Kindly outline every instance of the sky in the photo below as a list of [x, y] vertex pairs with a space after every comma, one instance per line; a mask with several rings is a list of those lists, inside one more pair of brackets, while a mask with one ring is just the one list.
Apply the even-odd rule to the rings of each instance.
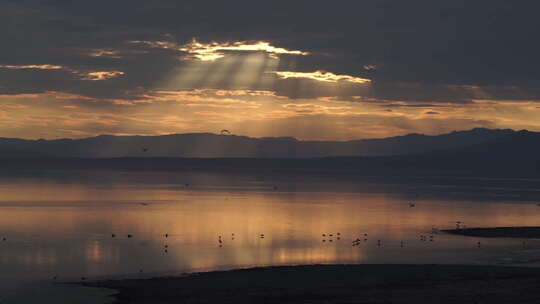
[[113, 1], [31, 0], [3, 0], [0, 7], [0, 137], [39, 138], [82, 138], [101, 134], [124, 135], [152, 135], [201, 132], [219, 133], [224, 128], [235, 134], [256, 137], [290, 136], [306, 140], [341, 140], [387, 137], [411, 133], [438, 134], [479, 127], [540, 130], [540, 42], [537, 38], [539, 1], [478, 0], [426, 1], [414, 0], [298, 1], [118, 0]]

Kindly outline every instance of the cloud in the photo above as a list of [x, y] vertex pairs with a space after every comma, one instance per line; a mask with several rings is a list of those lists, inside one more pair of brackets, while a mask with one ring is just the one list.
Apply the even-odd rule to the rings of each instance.
[[391, 112], [387, 112], [384, 104], [343, 101], [335, 98], [305, 99], [294, 99], [278, 96], [268, 91], [198, 89], [192, 90], [146, 92], [139, 100], [122, 99], [114, 100], [105, 100], [57, 92], [0, 96], [0, 109], [2, 116], [0, 123], [1, 136], [33, 138], [82, 137], [104, 134], [142, 134], [149, 135], [196, 132], [218, 132], [224, 128], [234, 130], [235, 134], [260, 137], [267, 136], [292, 136], [302, 139], [317, 140], [371, 138], [417, 133], [434, 134], [477, 127], [506, 128], [511, 125], [529, 129], [540, 127], [535, 102], [517, 102], [500, 104], [496, 101], [479, 101], [456, 108], [448, 105], [442, 109], [444, 115], [426, 115], [426, 109], [419, 107], [393, 107]]
[[378, 103], [384, 106], [384, 107], [395, 108], [424, 108], [445, 107], [450, 107], [454, 106], [450, 103], [421, 103], [405, 102], [401, 101], [381, 100], [375, 100], [370, 102]]
[[120, 51], [111, 49], [90, 49], [85, 52], [88, 56], [92, 57], [96, 57], [101, 58], [99, 57], [111, 58], [115, 58], [117, 59], [122, 58], [121, 53]]
[[41, 65], [0, 65], [0, 68], [6, 69], [19, 70], [34, 70], [32, 69], [39, 70], [56, 70], [65, 69], [65, 67], [57, 65], [43, 64]]
[[[234, 54], [262, 53], [281, 58], [276, 71], [304, 73], [323, 70], [334, 74], [372, 80], [373, 89], [367, 97], [408, 102], [426, 101], [464, 103], [485, 93], [482, 98], [540, 100], [540, 71], [535, 69], [540, 43], [529, 39], [540, 22], [531, 15], [540, 5], [531, 1], [521, 2], [519, 6], [510, 6], [502, 0], [468, 2], [464, 0], [429, 2], [414, 0], [406, 5], [401, 1], [389, 0], [383, 5], [374, 1], [359, 1], [337, 5], [318, 0], [310, 1], [311, 10], [306, 10], [303, 3], [287, 4], [287, 11], [270, 8], [263, 10], [247, 2], [225, 4], [214, 1], [191, 2], [179, 4], [164, 0], [149, 5], [141, 0], [107, 2], [100, 0], [76, 6], [66, 0], [52, 1], [4, 1], [0, 8], [0, 25], [10, 37], [23, 37], [3, 46], [1, 63], [7, 65], [31, 65], [35, 62], [46, 62], [84, 72], [119, 71], [127, 73], [115, 87], [75, 84], [69, 75], [62, 79], [56, 74], [54, 90], [65, 88], [94, 96], [115, 97], [142, 87], [147, 90], [155, 89], [156, 83], [178, 66], [185, 66], [202, 59], [218, 61]], [[31, 82], [5, 86], [0, 92], [25, 92], [50, 85], [44, 73], [43, 78], [34, 76]], [[316, 94], [283, 92], [287, 96], [317, 96]], [[312, 91], [327, 96], [332, 91], [315, 87]], [[0, 73], [0, 82], [10, 82], [8, 73]], [[333, 91], [334, 96], [359, 93]], [[273, 89], [269, 87], [243, 87], [251, 89]], [[198, 12], [204, 12], [205, 18], [198, 18]], [[182, 55], [186, 62], [175, 62]], [[282, 83], [278, 89], [288, 86]], [[220, 88], [215, 84], [207, 87]], [[298, 85], [292, 82], [290, 88]], [[13, 62], [3, 62], [8, 58]]]
[[281, 71], [276, 71], [275, 74], [279, 77], [283, 79], [296, 78], [301, 78], [312, 79], [317, 81], [330, 82], [341, 82], [339, 81], [348, 82], [362, 84], [370, 83], [371, 81], [370, 79], [355, 77], [348, 75], [337, 75], [333, 73], [329, 72], [320, 71], [310, 72], [303, 72]]
[[191, 42], [181, 45], [167, 41], [131, 41], [131, 43], [140, 44], [144, 44], [154, 48], [158, 48], [174, 50], [183, 52], [187, 54], [186, 58], [194, 58], [203, 61], [213, 61], [225, 57], [227, 52], [263, 52], [268, 54], [275, 58], [279, 55], [283, 54], [292, 55], [307, 55], [310, 53], [297, 50], [290, 50], [272, 45], [268, 42], [264, 41], [259, 41], [251, 42], [247, 41], [225, 42], [217, 42], [203, 43], [199, 42], [194, 38]]
[[246, 109], [259, 107], [258, 100], [279, 99], [273, 92], [265, 91], [235, 90], [196, 89], [190, 90], [178, 90], [174, 91], [160, 90], [149, 92], [140, 96], [135, 99], [115, 99], [107, 100], [115, 104], [131, 106], [141, 104], [164, 103], [175, 103], [183, 106], [192, 107], [233, 108]]
[[293, 104], [287, 104], [283, 105], [284, 110], [285, 109], [294, 111], [295, 114], [312, 115], [328, 114], [337, 115], [349, 115], [355, 113], [351, 106], [335, 105], [320, 104], [314, 103], [295, 103]]
[[377, 68], [377, 66], [372, 64], [365, 64], [367, 65], [363, 65], [364, 70], [370, 71], [378, 69]]
[[[263, 9], [258, 2], [132, 0], [75, 2], [71, 1], [9, 0], [0, 2], [0, 31], [9, 42], [3, 44], [0, 59], [0, 95], [3, 102], [27, 108], [2, 108], [4, 118], [9, 117], [11, 124], [2, 126], [0, 135], [11, 134], [50, 136], [57, 134], [93, 134], [98, 131], [130, 134], [212, 130], [231, 121], [246, 127], [258, 126], [246, 134], [305, 134], [306, 138], [316, 138], [303, 123], [328, 128], [324, 136], [330, 137], [333, 131], [339, 138], [400, 134], [409, 130], [427, 132], [466, 126], [492, 126], [540, 130], [537, 117], [540, 98], [540, 41], [533, 39], [540, 22], [536, 15], [540, 7], [537, 1], [520, 1], [518, 5], [505, 0], [451, 1], [397, 0], [344, 2], [337, 5], [322, 0], [303, 1], [286, 2], [278, 1]], [[51, 118], [47, 128], [39, 129], [19, 115], [24, 112], [33, 117], [64, 117], [62, 111], [113, 112], [120, 123], [113, 125], [85, 123], [76, 128], [62, 128]], [[306, 127], [305, 133], [283, 127]], [[273, 126], [272, 118], [278, 120], [280, 133]], [[81, 97], [66, 99], [59, 98], [60, 94]], [[164, 113], [169, 114], [166, 123], [160, 123]], [[424, 114], [437, 111], [440, 115]], [[368, 126], [362, 118], [374, 125]]]
[[94, 81], [105, 80], [117, 77], [124, 75], [124, 72], [118, 71], [99, 71], [97, 72], [91, 72], [83, 73], [84, 76], [81, 78], [84, 80], [90, 80]]
[[118, 71], [82, 71], [78, 70], [68, 67], [58, 65], [46, 64], [40, 65], [0, 65], [0, 69], [17, 70], [61, 70], [69, 72], [79, 76], [81, 80], [90, 80], [94, 81], [99, 80], [105, 80], [117, 77], [124, 75], [124, 72]]

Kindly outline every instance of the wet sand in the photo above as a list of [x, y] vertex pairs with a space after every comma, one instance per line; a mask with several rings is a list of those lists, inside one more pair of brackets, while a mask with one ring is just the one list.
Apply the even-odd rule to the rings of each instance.
[[453, 229], [443, 230], [443, 232], [453, 234], [466, 236], [485, 237], [498, 238], [502, 237], [511, 238], [525, 238], [529, 239], [532, 238], [536, 238], [540, 239], [540, 227], [493, 227], [491, 228], [475, 228]]
[[0, 304], [57, 304], [61, 303], [80, 304], [105, 304], [112, 303], [113, 299], [111, 295], [116, 294], [115, 290], [110, 290], [99, 288], [93, 288], [82, 286], [73, 286], [73, 284], [67, 284], [50, 280], [52, 281], [28, 281], [22, 282], [18, 281], [2, 282], [0, 290]]
[[540, 269], [515, 267], [448, 265], [387, 265], [324, 265], [273, 267], [199, 273], [179, 277], [91, 282], [83, 283], [86, 286], [116, 289], [115, 303], [357, 303], [540, 303]]

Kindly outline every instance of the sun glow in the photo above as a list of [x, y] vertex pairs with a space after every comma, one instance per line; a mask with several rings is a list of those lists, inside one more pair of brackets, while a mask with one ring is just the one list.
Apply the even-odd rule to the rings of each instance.
[[169, 90], [207, 88], [234, 89], [263, 90], [267, 90], [272, 89], [276, 77], [269, 72], [278, 67], [280, 59], [271, 57], [264, 53], [256, 52], [257, 53], [237, 54], [231, 54], [214, 61], [205, 61], [197, 59], [185, 61], [158, 87]]

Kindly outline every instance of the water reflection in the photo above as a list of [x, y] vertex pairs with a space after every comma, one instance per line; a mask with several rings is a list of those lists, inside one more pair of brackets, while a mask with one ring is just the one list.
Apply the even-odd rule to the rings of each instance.
[[[183, 176], [173, 176], [179, 183], [142, 182], [149, 178], [133, 178], [99, 182], [22, 179], [12, 182], [4, 181], [0, 186], [0, 233], [8, 239], [0, 244], [0, 278], [71, 278], [129, 274], [203, 270], [260, 265], [332, 263], [495, 263], [523, 252], [521, 240], [493, 239], [483, 241], [480, 249], [476, 239], [432, 233], [433, 228], [452, 228], [458, 220], [469, 226], [537, 225], [540, 219], [540, 208], [531, 203], [502, 200], [491, 203], [476, 201], [416, 196], [414, 209], [409, 206], [410, 195], [388, 191], [368, 191], [366, 184], [356, 183], [358, 191], [313, 191], [308, 187], [295, 186], [293, 190], [280, 186], [278, 191], [274, 190], [273, 184], [265, 181], [210, 178], [199, 184]], [[332, 184], [319, 183], [320, 188], [333, 189]], [[540, 247], [531, 241], [529, 251]], [[356, 247], [351, 242], [360, 239]], [[190, 187], [184, 186], [187, 179]]]

